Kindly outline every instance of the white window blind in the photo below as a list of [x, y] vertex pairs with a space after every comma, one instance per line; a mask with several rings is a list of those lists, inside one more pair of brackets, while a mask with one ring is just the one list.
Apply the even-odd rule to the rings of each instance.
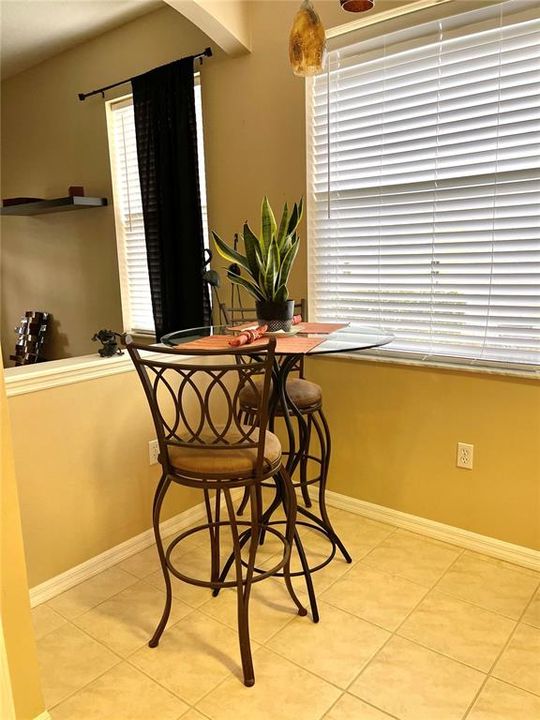
[[311, 80], [308, 107], [309, 240], [310, 315], [318, 320], [343, 320], [381, 327], [394, 333], [397, 339], [382, 352], [426, 359], [536, 368], [540, 365], [540, 21], [532, 3], [512, 0], [485, 11], [467, 13], [330, 51], [327, 71]]
[[[109, 128], [111, 163], [112, 168], [120, 280], [125, 331], [135, 333], [155, 333], [148, 270], [142, 204], [137, 157], [134, 114], [132, 96], [109, 102]], [[195, 96], [198, 136], [198, 149], [202, 220], [205, 246], [208, 247], [208, 231], [203, 136], [202, 131], [202, 112], [201, 89], [196, 77]]]

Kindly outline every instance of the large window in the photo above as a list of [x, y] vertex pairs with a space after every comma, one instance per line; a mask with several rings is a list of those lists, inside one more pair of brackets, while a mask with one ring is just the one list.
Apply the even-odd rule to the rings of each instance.
[[384, 352], [413, 358], [536, 369], [540, 364], [540, 23], [532, 3], [513, 0], [488, 11], [473, 12], [342, 47], [329, 53], [328, 71], [311, 81], [308, 108], [310, 315], [319, 320], [344, 319], [393, 331], [397, 339]]
[[[108, 103], [108, 119], [118, 252], [124, 328], [128, 332], [142, 334], [155, 334], [148, 270], [141, 195], [138, 170], [133, 103], [131, 95]], [[208, 228], [202, 120], [201, 88], [196, 75], [195, 84], [195, 98], [198, 133], [198, 150], [201, 205], [205, 246], [208, 247]]]

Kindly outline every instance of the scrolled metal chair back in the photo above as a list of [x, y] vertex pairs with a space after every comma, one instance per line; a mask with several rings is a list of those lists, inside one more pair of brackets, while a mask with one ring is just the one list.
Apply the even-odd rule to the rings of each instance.
[[[181, 348], [151, 348], [133, 342], [130, 336], [125, 336], [124, 341], [142, 383], [152, 414], [160, 450], [160, 461], [166, 470], [170, 472], [168, 450], [171, 446], [209, 450], [257, 449], [256, 476], [261, 472], [264, 465], [265, 433], [268, 423], [268, 407], [275, 348], [275, 339], [254, 348], [190, 350], [187, 358]], [[257, 416], [247, 423], [239, 401], [240, 391], [247, 386], [252, 386], [260, 400]], [[255, 380], [264, 377], [262, 391]]]

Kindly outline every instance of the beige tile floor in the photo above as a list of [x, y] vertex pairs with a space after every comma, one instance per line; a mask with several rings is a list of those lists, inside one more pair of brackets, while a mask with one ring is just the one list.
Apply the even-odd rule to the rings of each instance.
[[[251, 605], [251, 623], [256, 679], [253, 689], [242, 686], [236, 628], [235, 592], [229, 589], [213, 599], [206, 590], [175, 583], [173, 614], [158, 649], [149, 649], [146, 643], [160, 614], [165, 595], [154, 548], [147, 549], [33, 610], [46, 703], [54, 720], [342, 720], [540, 720], [540, 574], [450, 545], [338, 510], [332, 510], [335, 525], [355, 556], [352, 566], [339, 559], [314, 576], [321, 617], [319, 625], [296, 615], [281, 580], [266, 580], [254, 587]], [[201, 538], [177, 553], [176, 563], [201, 576], [208, 572], [208, 554]], [[312, 562], [324, 557], [324, 540], [308, 531], [304, 536]], [[270, 539], [261, 556], [261, 564], [272, 563], [275, 547]], [[302, 584], [296, 580], [297, 590], [304, 597]]]

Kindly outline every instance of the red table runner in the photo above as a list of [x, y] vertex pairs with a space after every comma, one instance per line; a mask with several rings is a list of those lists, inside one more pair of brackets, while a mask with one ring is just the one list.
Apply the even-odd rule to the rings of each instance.
[[[325, 336], [313, 337], [297, 336], [277, 338], [276, 347], [276, 354], [284, 355], [291, 354], [306, 354], [325, 340]], [[216, 350], [233, 349], [229, 344], [232, 335], [214, 335], [205, 337], [173, 346], [177, 349], [185, 351], [189, 353], [190, 350]], [[268, 339], [265, 337], [241, 347], [248, 349], [267, 344]]]

